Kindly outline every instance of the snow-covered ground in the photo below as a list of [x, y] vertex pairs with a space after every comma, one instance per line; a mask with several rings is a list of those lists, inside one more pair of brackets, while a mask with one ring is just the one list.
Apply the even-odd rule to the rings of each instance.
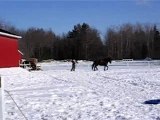
[[80, 62], [77, 64], [76, 71], [72, 72], [70, 71], [71, 63], [65, 62], [52, 62], [50, 63], [40, 63], [43, 71], [36, 71], [28, 72], [27, 70], [20, 68], [12, 68], [0, 69], [0, 73], [3, 78], [5, 82], [5, 90], [9, 92], [15, 101], [22, 111], [26, 118], [25, 119], [21, 112], [20, 112], [7, 92], [5, 92], [5, 114], [6, 120], [73, 120], [160, 120], [160, 66], [141, 65], [137, 66], [133, 65], [134, 66], [115, 64], [111, 64], [108, 71], [103, 71], [103, 67], [98, 67], [100, 71], [91, 71], [91, 62]]

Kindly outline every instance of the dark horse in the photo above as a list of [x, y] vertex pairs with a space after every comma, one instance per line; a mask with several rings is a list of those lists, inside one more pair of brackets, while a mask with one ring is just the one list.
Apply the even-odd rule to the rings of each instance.
[[108, 58], [100, 59], [93, 61], [92, 68], [92, 70], [95, 70], [93, 71], [98, 70], [97, 66], [100, 65], [100, 66], [104, 66], [104, 72], [106, 70], [106, 66], [108, 71], [108, 61], [110, 64], [112, 60], [109, 56]]

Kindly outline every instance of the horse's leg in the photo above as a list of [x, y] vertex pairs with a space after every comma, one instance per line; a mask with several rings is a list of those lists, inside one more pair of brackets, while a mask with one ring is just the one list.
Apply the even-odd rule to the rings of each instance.
[[92, 66], [92, 70], [96, 71], [95, 70], [95, 63], [93, 63]]
[[93, 62], [92, 67], [93, 72], [94, 70], [94, 68], [95, 64]]
[[106, 66], [108, 65], [104, 66], [104, 72], [106, 69], [106, 67], [108, 71], [108, 66]]
[[108, 71], [108, 67], [107, 65], [107, 69]]
[[97, 69], [96, 65], [94, 65], [94, 71], [98, 70]]
[[98, 70], [97, 64], [95, 67], [96, 70]]
[[94, 64], [93, 69], [95, 72], [95, 66]]
[[105, 70], [106, 66], [104, 66], [104, 67], [104, 72], [106, 69]]
[[96, 69], [96, 65], [94, 65], [94, 72]]

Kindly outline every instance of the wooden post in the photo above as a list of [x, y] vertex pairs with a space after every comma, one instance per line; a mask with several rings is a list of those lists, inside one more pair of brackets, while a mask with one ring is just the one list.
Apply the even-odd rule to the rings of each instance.
[[5, 107], [4, 102], [4, 90], [3, 81], [0, 75], [0, 120], [5, 120], [4, 115], [4, 105]]

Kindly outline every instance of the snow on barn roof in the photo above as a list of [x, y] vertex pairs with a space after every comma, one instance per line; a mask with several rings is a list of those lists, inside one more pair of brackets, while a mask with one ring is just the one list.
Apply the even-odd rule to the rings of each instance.
[[6, 36], [9, 37], [15, 38], [19, 39], [23, 37], [19, 36], [18, 36], [14, 34], [4, 30], [0, 29], [0, 35]]

